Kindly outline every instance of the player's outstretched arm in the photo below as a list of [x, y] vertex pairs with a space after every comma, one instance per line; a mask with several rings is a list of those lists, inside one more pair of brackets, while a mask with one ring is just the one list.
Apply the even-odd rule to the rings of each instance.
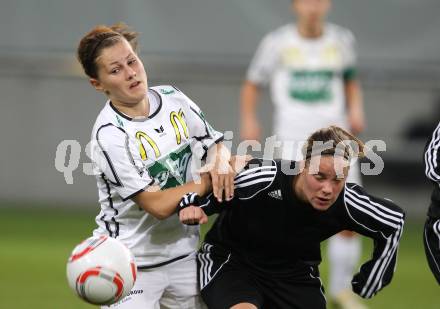
[[[192, 208], [184, 212], [180, 217], [184, 219], [185, 223], [194, 224], [198, 223], [201, 224], [206, 223], [207, 218], [206, 214], [210, 215], [214, 213], [220, 212], [220, 205], [217, 198], [211, 193], [213, 189], [211, 175], [207, 173], [202, 173], [200, 183], [190, 182], [180, 186], [160, 191], [159, 188], [153, 192], [151, 190], [138, 193], [133, 199], [135, 203], [158, 219], [165, 219], [172, 215], [176, 212], [176, 207], [179, 203], [184, 195], [188, 193], [194, 193], [200, 196], [208, 196], [205, 200], [210, 201], [209, 204], [200, 205], [204, 211], [197, 210]], [[232, 168], [233, 166], [233, 173], [235, 176], [235, 171], [241, 170], [246, 163], [250, 158], [247, 156], [233, 156], [227, 164]], [[233, 186], [233, 181], [231, 180]]]
[[205, 195], [212, 190], [210, 176], [207, 174], [202, 174], [200, 182], [191, 182], [175, 187], [162, 190], [159, 189], [154, 192], [150, 191], [142, 191], [132, 198], [135, 203], [143, 209], [158, 219], [161, 220], [165, 219], [176, 213], [176, 208], [183, 195], [189, 192], [195, 192], [201, 196]]
[[350, 222], [350, 229], [355, 231], [374, 240], [374, 246], [372, 258], [361, 266], [360, 271], [354, 275], [352, 282], [353, 291], [364, 298], [371, 298], [380, 290], [391, 282], [395, 268], [398, 248], [403, 229], [405, 215], [403, 210], [390, 201], [374, 197], [366, 193], [361, 187], [351, 184], [346, 186], [344, 194], [345, 205]]
[[[179, 216], [182, 223], [191, 224], [204, 223], [205, 215], [209, 216], [213, 214], [218, 213], [230, 207], [235, 207], [235, 201], [238, 199], [247, 199], [251, 198], [269, 187], [273, 181], [275, 177], [277, 169], [275, 162], [271, 160], [267, 162], [261, 159], [253, 159], [248, 156], [236, 156], [232, 158], [231, 163], [235, 170], [239, 172], [235, 178], [234, 182], [236, 189], [234, 198], [230, 201], [219, 202], [212, 193], [204, 197], [192, 192], [184, 195], [179, 204]], [[202, 209], [204, 213], [195, 212], [194, 207]]]

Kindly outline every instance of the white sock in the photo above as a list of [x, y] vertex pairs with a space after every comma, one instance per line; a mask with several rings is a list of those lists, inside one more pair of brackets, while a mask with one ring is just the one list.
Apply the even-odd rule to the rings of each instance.
[[360, 257], [361, 249], [361, 239], [356, 234], [352, 237], [348, 237], [338, 234], [330, 238], [328, 244], [327, 253], [329, 261], [329, 295], [334, 296], [341, 292], [342, 290], [347, 289], [351, 290], [351, 282], [354, 270]]

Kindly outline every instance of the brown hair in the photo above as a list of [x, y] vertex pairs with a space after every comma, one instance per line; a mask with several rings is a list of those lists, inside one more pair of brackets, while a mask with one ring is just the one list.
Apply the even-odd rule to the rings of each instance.
[[136, 51], [137, 47], [137, 41], [138, 33], [130, 30], [126, 24], [122, 23], [118, 23], [111, 26], [101, 25], [96, 26], [83, 37], [80, 42], [77, 49], [77, 57], [83, 68], [86, 75], [92, 78], [97, 78], [97, 67], [96, 60], [103, 49], [114, 45], [125, 38]]
[[329, 126], [331, 127], [323, 128], [314, 132], [308, 139], [303, 151], [304, 158], [307, 164], [313, 156], [318, 155], [337, 155], [342, 156], [349, 161], [355, 156], [364, 157], [364, 143], [353, 135], [341, 128], [336, 126]]

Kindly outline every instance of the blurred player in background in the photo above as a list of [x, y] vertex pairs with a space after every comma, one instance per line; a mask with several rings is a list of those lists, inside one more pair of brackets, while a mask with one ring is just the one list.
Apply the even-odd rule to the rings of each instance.
[[[245, 168], [235, 178], [235, 197], [230, 202], [218, 203], [215, 198], [198, 196], [194, 193], [187, 194], [180, 203], [179, 216], [182, 222], [190, 224], [207, 221], [203, 216], [196, 217], [196, 211], [200, 208], [207, 214], [220, 213], [213, 226], [206, 236], [198, 257], [199, 273], [202, 297], [210, 309], [285, 309], [289, 308], [306, 309], [326, 309], [326, 302], [319, 276], [318, 266], [321, 262], [320, 242], [342, 230], [352, 230], [374, 240], [374, 248], [369, 261], [363, 264], [352, 280], [353, 291], [366, 298], [371, 298], [391, 281], [395, 268], [399, 241], [403, 231], [404, 211], [390, 201], [370, 195], [359, 185], [345, 182], [353, 152], [362, 153], [363, 143], [341, 128], [332, 126], [317, 131], [310, 136], [304, 154], [304, 159], [299, 162], [289, 161], [252, 159]], [[317, 146], [316, 142], [330, 143], [329, 147]], [[348, 139], [353, 142], [344, 145]]]
[[426, 176], [434, 183], [434, 189], [431, 196], [431, 204], [428, 211], [428, 217], [425, 224], [424, 239], [425, 251], [429, 266], [437, 281], [440, 285], [440, 122], [432, 135], [426, 146], [424, 155], [425, 169]]
[[[108, 99], [97, 118], [92, 133], [92, 141], [96, 142], [91, 157], [97, 169], [97, 181], [101, 210], [96, 219], [97, 226], [93, 235], [108, 235], [122, 241], [134, 253], [139, 271], [137, 280], [132, 293], [111, 308], [125, 309], [190, 308], [203, 308], [198, 289], [196, 270], [195, 251], [198, 245], [198, 227], [182, 226], [176, 213], [176, 206], [184, 193], [193, 191], [203, 195], [211, 190], [211, 178], [215, 193], [221, 201], [224, 187], [228, 200], [233, 194], [233, 173], [230, 167], [228, 154], [216, 155], [225, 149], [221, 146], [223, 135], [210, 126], [198, 106], [178, 89], [168, 85], [148, 88], [146, 71], [136, 51], [137, 35], [122, 24], [111, 26], [97, 26], [82, 38], [77, 51], [79, 60], [93, 87], [104, 94]], [[209, 174], [203, 173], [200, 184], [193, 181], [190, 163], [193, 156], [198, 156], [202, 161], [205, 157], [214, 164]]]
[[[292, 0], [292, 8], [297, 20], [296, 24], [288, 24], [266, 35], [261, 42], [248, 69], [247, 78], [242, 87], [241, 100], [241, 139], [246, 140], [259, 140], [261, 131], [256, 109], [262, 87], [270, 84], [271, 97], [275, 107], [275, 113], [273, 123], [274, 133], [283, 144], [277, 156], [287, 159], [294, 157], [298, 159], [303, 141], [315, 130], [330, 125], [338, 125], [358, 135], [364, 128], [364, 119], [361, 89], [356, 76], [356, 56], [354, 46], [354, 37], [350, 31], [333, 24], [326, 23], [325, 19], [331, 6], [331, 0]], [[328, 246], [330, 269], [330, 281], [329, 292], [331, 300], [342, 308], [346, 309], [365, 308], [349, 290], [352, 274], [360, 256], [361, 246], [360, 239], [353, 233], [345, 231], [330, 239]], [[349, 182], [361, 183], [359, 166], [357, 165], [350, 169]]]

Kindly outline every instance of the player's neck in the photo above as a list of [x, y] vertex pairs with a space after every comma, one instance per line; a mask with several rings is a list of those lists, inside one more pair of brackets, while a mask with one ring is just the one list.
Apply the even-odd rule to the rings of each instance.
[[149, 101], [147, 96], [145, 96], [145, 98], [137, 103], [131, 104], [133, 103], [125, 103], [116, 101], [112, 101], [112, 103], [119, 111], [128, 116], [132, 118], [139, 117], [145, 117], [149, 116], [150, 108], [150, 106]]
[[316, 24], [298, 23], [297, 25], [298, 33], [299, 33], [301, 37], [308, 39], [314, 39], [318, 38], [322, 36], [324, 31], [324, 24], [322, 23]]

